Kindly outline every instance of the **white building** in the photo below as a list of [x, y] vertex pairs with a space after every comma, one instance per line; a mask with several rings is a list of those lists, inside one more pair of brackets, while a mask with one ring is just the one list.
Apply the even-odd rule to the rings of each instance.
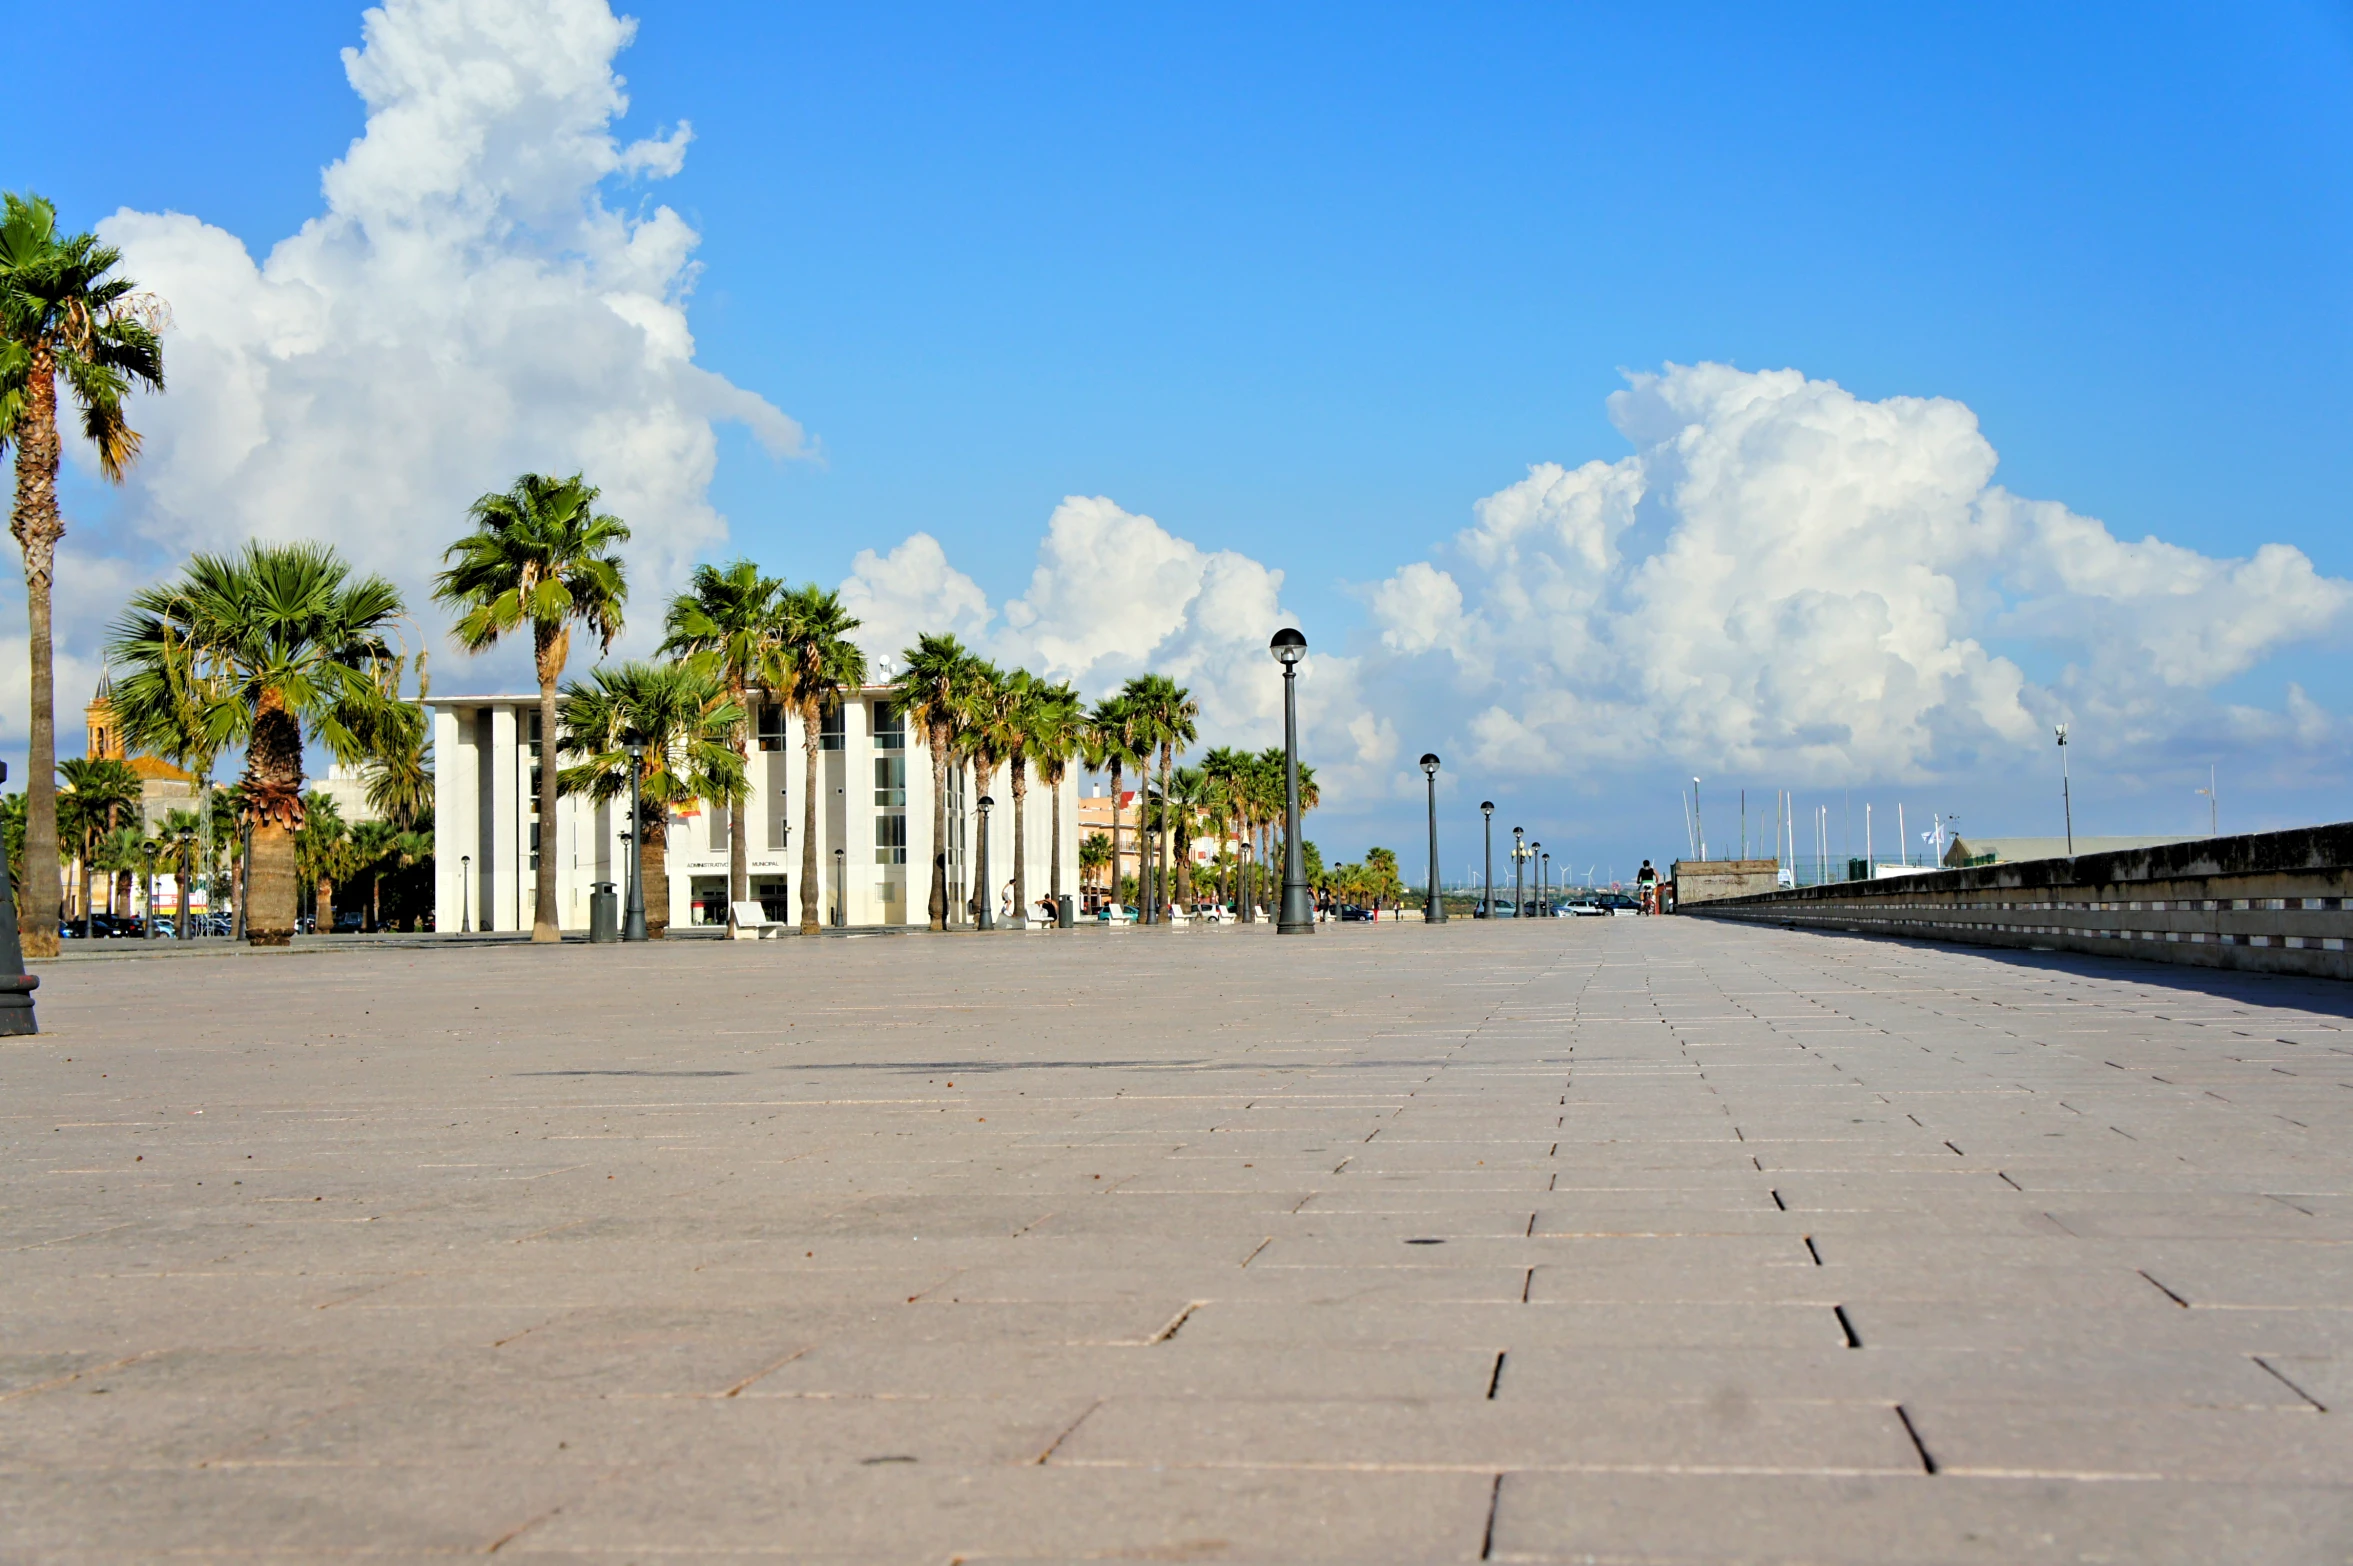
[[[514, 932], [531, 928], [541, 834], [537, 807], [538, 697], [526, 694], [430, 697], [435, 763], [436, 929]], [[921, 737], [901, 722], [888, 687], [867, 687], [821, 722], [817, 821], [821, 919], [841, 926], [925, 925], [932, 853], [932, 771]], [[799, 717], [782, 706], [757, 702], [747, 804], [749, 891], [772, 919], [798, 922], [805, 770]], [[560, 922], [565, 929], [586, 929], [593, 884], [610, 880], [625, 894], [627, 803], [567, 795], [560, 802], [554, 837]], [[672, 925], [722, 925], [727, 921], [728, 809], [698, 803], [669, 815], [667, 855]], [[1013, 878], [1014, 811], [1006, 768], [977, 788], [968, 765], [950, 768], [948, 848], [951, 922], [963, 924], [975, 866], [968, 861], [974, 798], [984, 792], [993, 797], [988, 862], [991, 894], [1001, 897]], [[1027, 895], [1034, 904], [1052, 890], [1054, 798], [1032, 769], [1027, 794]], [[1079, 895], [1077, 769], [1061, 783], [1063, 891]]]

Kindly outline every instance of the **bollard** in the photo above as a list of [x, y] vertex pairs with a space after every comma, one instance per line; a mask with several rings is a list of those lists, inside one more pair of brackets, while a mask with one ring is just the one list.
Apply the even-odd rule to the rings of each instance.
[[1075, 923], [1075, 899], [1072, 895], [1066, 894], [1059, 898], [1058, 908], [1057, 927], [1064, 929], [1074, 928]]
[[[25, 970], [15, 904], [5, 853], [0, 853], [0, 1035], [35, 1035], [38, 1031], [32, 991], [38, 987], [39, 978]], [[0, 782], [5, 782], [8, 773], [5, 763], [0, 761]]]
[[620, 939], [619, 902], [614, 881], [594, 882], [590, 902], [590, 925], [589, 938], [592, 943], [617, 943]]

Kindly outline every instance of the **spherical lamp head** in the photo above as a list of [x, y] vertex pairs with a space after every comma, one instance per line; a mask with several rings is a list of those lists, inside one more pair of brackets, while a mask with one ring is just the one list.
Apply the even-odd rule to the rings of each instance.
[[992, 796], [981, 795], [976, 803], [981, 811], [985, 812], [993, 808], [994, 802]]
[[1493, 813], [1496, 807], [1492, 801], [1483, 801], [1480, 806], [1483, 815], [1491, 819]]
[[634, 760], [642, 759], [646, 748], [642, 742], [635, 740], [630, 740], [624, 746], [625, 752]]
[[1269, 642], [1269, 650], [1273, 657], [1287, 668], [1294, 666], [1304, 658], [1307, 650], [1307, 643], [1303, 634], [1295, 628], [1286, 627], [1276, 632]]
[[2057, 745], [2064, 747], [2068, 742], [2068, 725], [2064, 724], [2054, 725]]
[[1419, 764], [1426, 776], [1434, 777], [1441, 765], [1440, 757], [1434, 753], [1425, 753], [1420, 758]]

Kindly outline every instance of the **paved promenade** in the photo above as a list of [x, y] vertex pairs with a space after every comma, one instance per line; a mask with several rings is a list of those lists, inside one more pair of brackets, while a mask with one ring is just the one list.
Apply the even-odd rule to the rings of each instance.
[[2353, 1542], [2353, 987], [2087, 959], [1920, 947], [1666, 919], [1326, 929], [1304, 942], [1243, 929], [306, 954], [55, 965], [39, 995], [47, 1035], [0, 1051], [0, 1558], [49, 1563], [177, 1558], [407, 1561], [486, 1552], [524, 1561], [1333, 1561], [2348, 1562]]

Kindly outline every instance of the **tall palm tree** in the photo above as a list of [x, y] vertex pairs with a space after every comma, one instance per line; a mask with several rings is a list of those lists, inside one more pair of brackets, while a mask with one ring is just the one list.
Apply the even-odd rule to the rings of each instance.
[[1109, 881], [1115, 901], [1122, 862], [1121, 841], [1123, 830], [1121, 802], [1123, 773], [1129, 765], [1138, 763], [1142, 753], [1136, 710], [1122, 697], [1111, 697], [1098, 702], [1088, 719], [1090, 735], [1088, 752], [1091, 763], [1108, 769], [1112, 812], [1111, 848], [1113, 857]]
[[922, 725], [932, 762], [932, 871], [928, 907], [929, 929], [945, 930], [949, 911], [947, 785], [949, 766], [956, 750], [959, 694], [972, 654], [952, 635], [926, 634], [901, 654], [903, 670], [895, 685], [898, 701], [909, 720]]
[[244, 907], [247, 939], [258, 945], [285, 945], [296, 919], [294, 836], [303, 823], [304, 741], [319, 743], [344, 762], [360, 762], [396, 691], [388, 686], [394, 654], [385, 633], [403, 611], [398, 591], [380, 576], [355, 577], [334, 550], [321, 544], [254, 545], [234, 554], [192, 556], [180, 580], [135, 593], [115, 627], [108, 657], [126, 674], [116, 682], [114, 706], [127, 743], [145, 746], [153, 734], [172, 735], [192, 721], [215, 752], [242, 745], [247, 759], [237, 799], [251, 842]]
[[[971, 835], [968, 841], [976, 845], [972, 865], [977, 877], [981, 836], [984, 826], [979, 801], [989, 797], [996, 771], [1005, 758], [1001, 744], [1007, 732], [996, 718], [1004, 702], [1005, 674], [992, 663], [975, 657], [967, 662], [957, 696], [958, 756], [972, 768], [970, 807], [972, 811]], [[968, 910], [975, 916], [994, 889], [974, 881], [971, 886]]]
[[742, 716], [709, 670], [682, 663], [630, 662], [594, 670], [587, 681], [567, 685], [560, 706], [561, 753], [580, 759], [561, 769], [561, 787], [603, 803], [628, 798], [631, 786], [630, 743], [643, 747], [636, 767], [643, 818], [631, 825], [643, 857], [648, 937], [661, 939], [669, 924], [670, 898], [665, 850], [671, 809], [698, 800], [719, 804], [731, 800], [746, 787], [744, 761], [733, 749], [733, 736]]
[[1193, 900], [1192, 871], [1193, 840], [1211, 796], [1208, 778], [1198, 767], [1178, 767], [1170, 774], [1164, 797], [1164, 832], [1173, 832], [1175, 846], [1173, 884], [1177, 906], [1185, 907]]
[[1029, 751], [1036, 761], [1040, 780], [1052, 791], [1052, 840], [1049, 894], [1058, 912], [1064, 895], [1062, 787], [1071, 762], [1086, 749], [1087, 721], [1079, 695], [1066, 682], [1050, 685], [1039, 682], [1032, 688], [1029, 718]]
[[530, 625], [540, 695], [538, 788], [539, 833], [533, 942], [559, 941], [557, 828], [558, 772], [551, 746], [558, 722], [558, 687], [567, 661], [573, 622], [586, 626], [606, 653], [621, 628], [627, 586], [621, 561], [611, 552], [631, 535], [622, 519], [594, 510], [600, 491], [578, 474], [563, 479], [525, 472], [507, 492], [482, 495], [468, 511], [476, 529], [444, 551], [450, 565], [436, 580], [436, 600], [461, 611], [455, 638], [471, 654], [486, 650], [508, 634]]
[[198, 868], [196, 863], [197, 845], [204, 828], [204, 818], [195, 810], [171, 809], [156, 824], [153, 840], [162, 845], [158, 852], [174, 856], [177, 894], [176, 931], [185, 932], [190, 914], [192, 882]]
[[[140, 779], [124, 761], [89, 758], [69, 758], [56, 768], [67, 784], [67, 793], [59, 798], [58, 816], [65, 835], [74, 845], [80, 890], [75, 908], [87, 935], [93, 910], [92, 883], [99, 842], [118, 828], [125, 813], [137, 809], [141, 796]], [[109, 911], [113, 899], [109, 881]]]
[[28, 601], [31, 695], [27, 791], [27, 878], [17, 883], [20, 934], [26, 956], [56, 955], [60, 891], [55, 755], [52, 596], [56, 546], [64, 531], [56, 490], [60, 456], [58, 379], [62, 376], [105, 479], [118, 484], [139, 452], [140, 438], [127, 421], [126, 399], [134, 388], [162, 391], [161, 304], [114, 272], [121, 254], [89, 234], [62, 235], [51, 203], [37, 196], [9, 193], [0, 212], [0, 450], [15, 442], [16, 481], [10, 528], [23, 552]]
[[[754, 688], [773, 692], [784, 683], [785, 620], [781, 609], [786, 587], [782, 580], [762, 576], [752, 561], [741, 558], [724, 568], [704, 564], [695, 570], [686, 590], [673, 599], [666, 615], [662, 656], [687, 656], [717, 676], [733, 704], [744, 714], [731, 741], [748, 774]], [[729, 804], [729, 928], [734, 928], [734, 908], [749, 898], [746, 789]]]
[[1015, 917], [1026, 921], [1029, 916], [1026, 873], [1026, 798], [1028, 790], [1028, 768], [1035, 740], [1036, 709], [1042, 684], [1025, 669], [1016, 669], [998, 678], [984, 696], [978, 726], [986, 735], [990, 750], [1007, 768], [1013, 812], [1012, 897]]
[[[1128, 681], [1122, 696], [1138, 710], [1150, 743], [1158, 748], [1161, 791], [1166, 796], [1176, 752], [1198, 739], [1198, 704], [1183, 687], [1164, 675], [1147, 674]], [[1158, 838], [1155, 883], [1148, 895], [1148, 907], [1155, 909], [1167, 893], [1170, 844], [1166, 821]]]
[[[822, 714], [841, 707], [845, 694], [862, 687], [868, 674], [864, 654], [848, 637], [862, 622], [846, 610], [838, 593], [811, 585], [785, 592], [779, 601], [780, 653], [777, 672], [779, 692], [796, 707], [802, 723], [805, 764], [803, 857], [800, 896], [802, 933], [814, 935], [821, 928], [817, 844], [817, 810]], [[836, 890], [846, 900], [847, 887]]]
[[1218, 896], [1221, 902], [1231, 896], [1240, 917], [1248, 919], [1248, 912], [1239, 887], [1239, 864], [1233, 866], [1236, 884], [1229, 888], [1227, 844], [1240, 842], [1240, 823], [1247, 805], [1246, 794], [1248, 758], [1230, 746], [1211, 749], [1201, 761], [1205, 798], [1219, 837], [1218, 866]]

